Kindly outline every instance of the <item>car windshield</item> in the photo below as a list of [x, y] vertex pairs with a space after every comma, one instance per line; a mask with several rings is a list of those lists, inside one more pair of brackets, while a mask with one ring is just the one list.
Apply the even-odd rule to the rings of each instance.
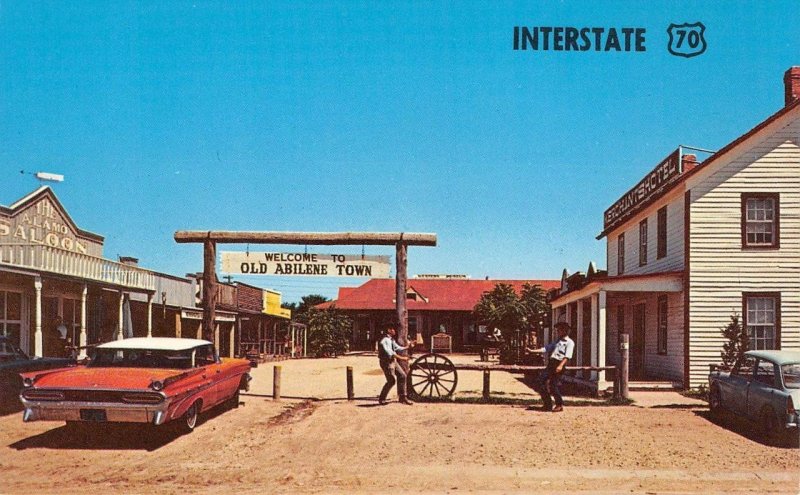
[[116, 367], [139, 368], [186, 369], [190, 368], [192, 364], [192, 349], [180, 351], [168, 350], [136, 349], [123, 349], [104, 348], [96, 349], [88, 367]]
[[0, 341], [0, 362], [6, 362], [10, 361], [23, 360], [27, 357], [17, 348], [10, 343], [6, 341]]
[[781, 370], [783, 377], [784, 383], [786, 388], [800, 389], [800, 363], [791, 363], [789, 364], [785, 364], [781, 366]]

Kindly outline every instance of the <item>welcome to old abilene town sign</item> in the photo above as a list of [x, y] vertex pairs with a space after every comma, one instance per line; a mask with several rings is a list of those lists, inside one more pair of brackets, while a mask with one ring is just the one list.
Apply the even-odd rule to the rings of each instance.
[[346, 254], [328, 254], [281, 252], [221, 252], [222, 272], [231, 274], [246, 275], [312, 276], [325, 277], [355, 277], [390, 278], [390, 261], [389, 256], [370, 256]]

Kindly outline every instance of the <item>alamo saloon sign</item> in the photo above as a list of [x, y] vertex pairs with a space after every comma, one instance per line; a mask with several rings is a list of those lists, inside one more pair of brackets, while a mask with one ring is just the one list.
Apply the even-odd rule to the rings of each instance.
[[16, 244], [43, 245], [81, 254], [87, 254], [96, 256], [101, 254], [102, 244], [83, 238], [75, 232], [71, 222], [63, 211], [45, 194], [30, 205], [20, 207], [20, 211], [12, 211], [9, 217], [0, 213], [0, 244]]

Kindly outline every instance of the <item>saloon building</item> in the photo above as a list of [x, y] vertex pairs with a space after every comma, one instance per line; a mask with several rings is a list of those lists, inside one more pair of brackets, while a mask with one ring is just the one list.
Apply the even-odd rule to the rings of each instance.
[[[199, 302], [201, 279], [196, 276], [179, 277], [139, 267], [137, 258], [123, 257], [116, 261], [103, 258], [104, 237], [79, 228], [50, 188], [42, 187], [7, 207], [0, 205], [0, 332], [31, 356], [60, 356], [65, 354], [67, 346], [77, 346], [84, 356], [87, 346], [115, 339], [145, 336], [201, 337], [202, 311]], [[273, 304], [266, 305], [267, 295], [258, 288], [219, 283], [214, 340], [223, 357], [241, 353], [241, 326], [270, 327], [277, 333], [274, 319], [286, 320], [287, 314], [280, 308], [280, 294], [270, 290]], [[282, 349], [274, 346], [276, 353]]]
[[[452, 351], [476, 350], [487, 329], [474, 319], [473, 310], [483, 294], [492, 290], [499, 283], [509, 284], [519, 292], [524, 284], [539, 285], [545, 292], [559, 286], [558, 280], [478, 280], [440, 276], [428, 278], [410, 278], [407, 282], [406, 300], [409, 338], [417, 338], [418, 333], [425, 345], [429, 347], [433, 333], [446, 333], [452, 337]], [[336, 300], [317, 306], [324, 307], [334, 306], [352, 318], [353, 327], [351, 350], [367, 350], [374, 349], [376, 341], [385, 329], [385, 325], [392, 323], [396, 319], [395, 281], [391, 279], [372, 279], [357, 287], [341, 287]]]
[[[793, 67], [784, 74], [785, 106], [700, 163], [679, 147], [605, 211], [603, 229], [597, 239], [606, 239], [608, 271], [597, 271], [592, 265], [586, 273], [565, 274], [552, 302], [554, 317], [563, 316], [574, 325], [577, 348], [577, 364], [605, 365], [619, 362], [619, 334], [630, 334], [630, 380], [666, 381], [686, 389], [707, 382], [708, 364], [719, 362], [723, 339], [720, 329], [738, 314], [751, 337], [752, 349], [800, 349], [800, 67]], [[586, 376], [603, 389], [609, 378], [602, 372]]]

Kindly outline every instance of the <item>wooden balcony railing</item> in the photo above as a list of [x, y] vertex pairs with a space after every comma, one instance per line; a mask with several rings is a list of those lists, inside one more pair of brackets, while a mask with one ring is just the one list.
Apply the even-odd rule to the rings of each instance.
[[91, 280], [102, 283], [133, 289], [138, 289], [151, 291], [155, 289], [155, 277], [153, 273], [144, 269], [85, 254], [78, 253], [43, 245], [9, 244], [0, 244], [0, 265], [5, 265]]

